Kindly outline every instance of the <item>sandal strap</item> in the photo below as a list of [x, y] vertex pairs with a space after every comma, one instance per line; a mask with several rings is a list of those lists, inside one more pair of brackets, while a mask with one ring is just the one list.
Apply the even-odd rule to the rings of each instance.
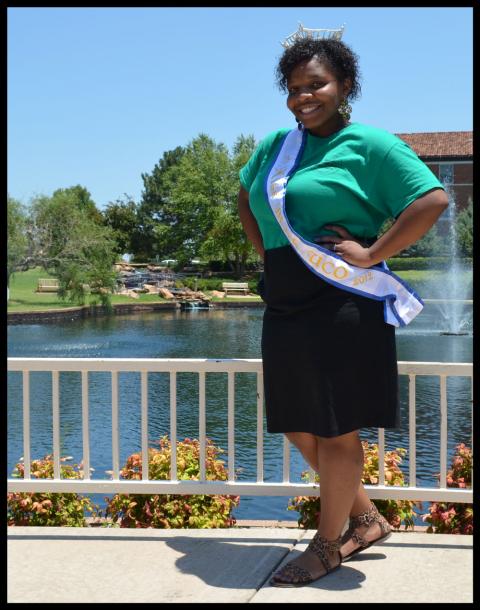
[[391, 530], [390, 526], [388, 522], [379, 512], [376, 506], [372, 503], [370, 508], [366, 511], [356, 516], [350, 518], [349, 522], [349, 526], [348, 531], [353, 530], [360, 526], [366, 526], [368, 527], [374, 523], [378, 523], [381, 527], [382, 533], [387, 533]]
[[[297, 565], [292, 562], [289, 562], [278, 572], [274, 576], [275, 580], [283, 582], [291, 583], [308, 583], [312, 581], [312, 576], [308, 570]], [[286, 577], [286, 581], [284, 580]]]
[[350, 524], [353, 528], [361, 526], [369, 526], [377, 520], [378, 516], [378, 511], [373, 503], [368, 510], [364, 512], [350, 518]]
[[323, 537], [317, 532], [308, 545], [307, 549], [313, 552], [321, 561], [327, 573], [328, 573], [333, 569], [330, 563], [329, 553], [337, 552], [341, 560], [340, 550], [342, 543], [342, 536], [340, 536], [336, 539], [330, 541]]
[[354, 530], [353, 531], [350, 536], [351, 539], [358, 544], [363, 548], [367, 548], [368, 547], [370, 543], [364, 538]]

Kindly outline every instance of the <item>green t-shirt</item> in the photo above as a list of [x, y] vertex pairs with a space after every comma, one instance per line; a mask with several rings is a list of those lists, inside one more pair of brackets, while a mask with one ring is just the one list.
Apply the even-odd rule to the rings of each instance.
[[[443, 187], [429, 168], [422, 162], [411, 148], [398, 137], [384, 130], [358, 123], [352, 123], [328, 137], [318, 137], [307, 132], [306, 144], [299, 165], [288, 181], [285, 200], [287, 216], [295, 230], [304, 238], [311, 241], [316, 237], [333, 232], [321, 228], [326, 224], [336, 224], [345, 227], [352, 235], [366, 239], [375, 237], [386, 218], [395, 218], [410, 204], [430, 190]], [[272, 213], [266, 196], [265, 181], [285, 135], [291, 130], [284, 128], [268, 134], [259, 144], [247, 163], [240, 171], [240, 183], [249, 193], [250, 207], [259, 226], [266, 250], [290, 244]]]

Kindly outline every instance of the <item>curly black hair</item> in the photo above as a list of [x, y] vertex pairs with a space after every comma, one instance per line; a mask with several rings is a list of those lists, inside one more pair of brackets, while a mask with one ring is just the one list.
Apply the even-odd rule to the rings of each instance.
[[356, 99], [361, 95], [360, 72], [358, 64], [358, 56], [343, 42], [333, 39], [314, 39], [309, 37], [298, 40], [291, 46], [286, 49], [281, 57], [275, 70], [276, 82], [282, 92], [287, 93], [287, 82], [294, 68], [304, 61], [308, 61], [315, 57], [320, 61], [325, 63], [341, 82], [350, 77], [352, 83], [350, 92], [347, 97], [348, 101]]

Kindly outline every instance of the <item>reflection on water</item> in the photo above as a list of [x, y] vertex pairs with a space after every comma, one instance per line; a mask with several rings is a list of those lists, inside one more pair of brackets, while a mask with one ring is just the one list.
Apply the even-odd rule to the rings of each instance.
[[[107, 318], [102, 317], [51, 324], [13, 325], [8, 328], [8, 356], [26, 357], [189, 358], [260, 358], [260, 339], [263, 308], [231, 310], [147, 313]], [[440, 390], [438, 377], [418, 376], [417, 381], [417, 484], [435, 487], [439, 463]], [[400, 361], [472, 362], [472, 336], [443, 336], [425, 329], [420, 318], [434, 315], [427, 304], [424, 311], [408, 328], [397, 330], [397, 354]], [[255, 480], [257, 469], [256, 446], [256, 375], [251, 373], [235, 374], [235, 469], [239, 480]], [[108, 478], [104, 471], [112, 469], [111, 408], [111, 378], [109, 373], [95, 372], [89, 374], [89, 416], [92, 476], [96, 478]], [[76, 372], [63, 372], [59, 375], [61, 442], [61, 454], [71, 456], [76, 464], [82, 460], [81, 375]], [[119, 373], [120, 465], [124, 463], [128, 455], [141, 449], [141, 388], [140, 373]], [[51, 373], [35, 372], [31, 374], [31, 457], [39, 458], [52, 451]], [[469, 378], [449, 378], [447, 385], [448, 411], [448, 464], [456, 443], [471, 443], [471, 394]], [[223, 449], [227, 450], [227, 374], [206, 373], [206, 435]], [[169, 377], [167, 373], [148, 373], [148, 434], [150, 443], [169, 433], [170, 423]], [[177, 437], [198, 437], [198, 374], [180, 372], [177, 376]], [[21, 373], [9, 372], [8, 377], [8, 475], [23, 454]], [[234, 515], [239, 519], [296, 519], [298, 513], [286, 510], [288, 497], [243, 497]], [[264, 432], [264, 481], [282, 481], [283, 436]], [[408, 446], [408, 378], [402, 375], [400, 382], [402, 425], [400, 430], [385, 430], [386, 450]], [[300, 474], [307, 468], [297, 450], [291, 446], [291, 480], [300, 482]], [[360, 436], [372, 442], [377, 440], [376, 430], [364, 429]], [[408, 479], [408, 452], [402, 468]], [[104, 505], [102, 494], [92, 496], [100, 505]]]

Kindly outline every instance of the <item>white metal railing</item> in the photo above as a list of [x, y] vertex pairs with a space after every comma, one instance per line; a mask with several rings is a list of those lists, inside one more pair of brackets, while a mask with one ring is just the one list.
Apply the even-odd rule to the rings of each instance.
[[[262, 361], [258, 359], [148, 359], [68, 358], [8, 358], [8, 370], [23, 372], [23, 403], [24, 479], [7, 479], [8, 492], [134, 493], [157, 494], [224, 494], [272, 496], [319, 495], [319, 484], [290, 482], [290, 442], [284, 437], [283, 443], [283, 482], [265, 482], [263, 474], [263, 384]], [[398, 362], [399, 375], [409, 375], [409, 485], [404, 487], [385, 485], [385, 476], [382, 468], [379, 473], [379, 484], [364, 486], [371, 499], [397, 499], [427, 501], [473, 502], [473, 489], [450, 488], [446, 487], [447, 461], [447, 403], [446, 378], [454, 376], [473, 377], [473, 364], [463, 363]], [[193, 372], [199, 374], [199, 408], [200, 480], [177, 480], [176, 452], [172, 451], [169, 480], [148, 480], [148, 376], [149, 372], [167, 372], [170, 376], [170, 439], [172, 448], [177, 444], [176, 414], [177, 398], [177, 372]], [[440, 376], [440, 487], [416, 487], [416, 375]], [[111, 372], [112, 392], [112, 480], [91, 480], [90, 475], [88, 372]], [[61, 371], [81, 371], [83, 458], [83, 480], [60, 479], [60, 442], [59, 375]], [[142, 481], [120, 480], [119, 451], [118, 372], [141, 372], [141, 423]], [[53, 447], [54, 479], [31, 478], [30, 431], [30, 372], [52, 371]], [[205, 373], [228, 373], [228, 424], [227, 457], [228, 481], [205, 481], [206, 414]], [[255, 481], [236, 481], [235, 476], [235, 435], [234, 420], [235, 398], [235, 373], [257, 373], [257, 475]], [[379, 463], [383, 464], [385, 452], [384, 429], [378, 429]]]

